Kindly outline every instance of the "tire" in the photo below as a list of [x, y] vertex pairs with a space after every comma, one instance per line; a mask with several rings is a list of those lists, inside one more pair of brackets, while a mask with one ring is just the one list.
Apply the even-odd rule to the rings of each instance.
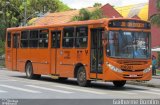
[[28, 62], [25, 69], [26, 75], [27, 78], [30, 79], [39, 79], [41, 76], [42, 75], [34, 74], [33, 71], [32, 63], [30, 62]]
[[78, 70], [77, 77], [77, 81], [79, 86], [85, 87], [89, 85], [91, 81], [87, 80], [86, 77], [86, 72], [84, 67], [82, 66], [83, 67], [79, 67]]
[[117, 87], [123, 87], [126, 83], [126, 81], [113, 81], [114, 86]]

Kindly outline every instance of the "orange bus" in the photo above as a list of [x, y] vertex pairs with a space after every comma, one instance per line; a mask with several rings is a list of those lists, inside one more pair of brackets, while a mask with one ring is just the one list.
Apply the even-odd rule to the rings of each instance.
[[49, 25], [37, 26], [32, 26], [9, 28], [7, 29], [6, 40], [6, 65], [7, 69], [14, 71], [18, 71], [26, 73], [27, 78], [32, 79], [37, 79], [41, 77], [41, 75], [48, 75], [56, 77], [62, 80], [69, 78], [77, 78], [77, 81], [80, 86], [87, 86], [91, 81], [95, 80], [99, 80], [113, 82], [114, 86], [119, 87], [123, 87], [127, 80], [139, 80], [146, 81], [151, 79], [151, 45], [150, 23], [148, 22], [136, 19], [110, 18], [112, 19], [105, 19], [82, 21], [72, 22], [64, 24]]

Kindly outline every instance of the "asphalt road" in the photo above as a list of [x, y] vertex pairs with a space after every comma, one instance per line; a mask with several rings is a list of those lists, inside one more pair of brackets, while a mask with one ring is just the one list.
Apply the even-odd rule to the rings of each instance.
[[160, 89], [158, 88], [145, 87], [126, 84], [125, 87], [121, 88], [118, 89], [114, 87], [112, 83], [106, 82], [99, 82], [101, 81], [96, 82], [92, 82], [91, 86], [89, 87], [79, 87], [75, 79], [71, 79], [64, 81], [53, 80], [47, 76], [41, 76], [43, 77], [39, 80], [32, 80], [28, 79], [25, 77], [25, 73], [16, 72], [8, 71], [4, 69], [0, 69], [0, 99], [50, 99], [117, 99], [121, 98], [126, 99], [160, 99]]

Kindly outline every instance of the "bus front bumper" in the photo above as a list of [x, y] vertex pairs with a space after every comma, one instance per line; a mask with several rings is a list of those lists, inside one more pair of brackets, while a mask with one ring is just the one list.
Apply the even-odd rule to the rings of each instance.
[[103, 76], [105, 81], [110, 81], [125, 80], [137, 80], [144, 81], [148, 81], [152, 79], [152, 73], [151, 69], [150, 71], [146, 73], [140, 72], [123, 72], [121, 73], [110, 70], [106, 70], [108, 71], [105, 71]]

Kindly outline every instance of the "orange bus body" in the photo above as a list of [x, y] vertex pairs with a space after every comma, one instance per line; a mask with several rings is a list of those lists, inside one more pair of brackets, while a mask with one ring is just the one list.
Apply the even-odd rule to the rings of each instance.
[[[119, 27], [109, 27], [109, 21], [130, 20], [139, 21], [141, 20], [129, 19], [101, 19], [99, 20], [92, 20], [86, 21], [74, 22], [63, 24], [55, 25], [33, 26], [20, 27], [10, 28], [7, 29], [6, 42], [6, 68], [10, 70], [15, 71], [25, 72], [28, 61], [32, 64], [33, 70], [33, 74], [44, 75], [51, 75], [66, 78], [77, 78], [78, 68], [82, 66], [84, 67], [86, 74], [86, 80], [99, 80], [108, 81], [143, 80], [151, 80], [151, 70], [148, 70], [145, 74], [144, 72], [147, 68], [151, 68], [151, 58], [145, 59], [134, 59], [116, 58], [110, 57], [106, 55], [106, 50], [104, 47], [102, 50], [103, 56], [102, 72], [95, 71], [91, 72], [91, 62], [92, 50], [91, 45], [92, 41], [91, 40], [92, 34], [96, 33], [103, 31], [119, 31], [119, 30], [135, 32], [150, 32], [150, 29], [146, 29]], [[39, 33], [37, 38], [41, 38], [40, 34], [45, 35], [48, 39], [47, 38], [37, 39], [32, 40], [31, 38], [27, 40], [22, 40], [22, 31], [26, 31], [29, 32], [28, 37], [32, 32], [34, 38], [35, 36], [34, 32]], [[53, 37], [57, 38], [56, 41], [58, 36], [53, 35], [59, 35], [59, 47], [53, 48], [52, 42], [54, 39]], [[118, 72], [114, 71], [109, 68], [110, 64], [116, 67], [125, 70], [122, 72]], [[80, 43], [86, 43], [85, 48], [75, 47], [79, 45], [77, 44], [76, 40], [81, 40]], [[77, 30], [77, 31], [73, 32], [74, 40], [66, 35], [69, 35], [72, 29]], [[85, 31], [89, 35], [82, 38], [78, 36], [79, 34], [84, 35]], [[73, 43], [73, 47], [63, 47], [69, 44]], [[93, 51], [99, 51], [97, 48], [97, 50], [93, 49]], [[28, 46], [32, 46], [31, 43], [33, 44], [33, 48]], [[78, 27], [84, 27], [82, 28], [76, 28]], [[65, 37], [69, 37], [66, 40]], [[63, 46], [63, 43], [67, 44]], [[66, 29], [64, 32], [64, 27]], [[22, 46], [27, 46], [23, 48]], [[141, 21], [144, 22], [146, 21]]]

